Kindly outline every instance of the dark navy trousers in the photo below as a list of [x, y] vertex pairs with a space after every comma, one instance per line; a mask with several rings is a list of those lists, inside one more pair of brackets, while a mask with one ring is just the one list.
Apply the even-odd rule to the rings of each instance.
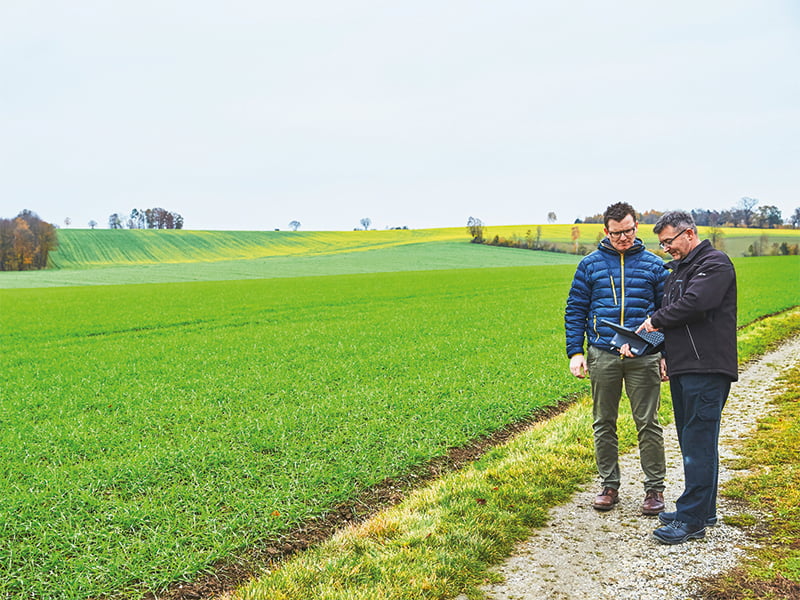
[[693, 525], [702, 525], [709, 517], [716, 516], [716, 505], [719, 465], [719, 453], [718, 448], [721, 414], [731, 387], [731, 377], [719, 374], [685, 374], [670, 376], [670, 386], [678, 438], [683, 458], [685, 485], [684, 491], [676, 502], [677, 520]]

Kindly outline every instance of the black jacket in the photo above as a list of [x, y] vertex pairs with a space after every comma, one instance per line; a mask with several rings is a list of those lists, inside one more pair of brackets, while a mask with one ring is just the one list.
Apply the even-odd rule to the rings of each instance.
[[704, 240], [682, 260], [669, 262], [666, 266], [672, 270], [665, 283], [662, 307], [651, 316], [651, 325], [664, 331], [668, 376], [692, 373], [714, 373], [727, 375], [735, 382], [738, 378], [738, 362], [736, 333], [737, 323], [737, 299], [736, 274], [732, 263], [726, 254], [713, 248], [708, 240]]

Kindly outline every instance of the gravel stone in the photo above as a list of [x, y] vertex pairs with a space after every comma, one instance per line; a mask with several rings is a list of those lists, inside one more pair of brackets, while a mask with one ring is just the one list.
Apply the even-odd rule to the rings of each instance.
[[[696, 597], [697, 588], [692, 578], [714, 575], [734, 567], [755, 543], [743, 529], [724, 524], [724, 516], [740, 513], [741, 508], [721, 496], [718, 500], [719, 525], [707, 528], [705, 538], [673, 546], [662, 545], [652, 538], [652, 531], [660, 525], [657, 518], [640, 515], [640, 508], [644, 495], [638, 450], [619, 457], [623, 483], [620, 489], [620, 503], [610, 512], [597, 512], [590, 504], [600, 489], [599, 482], [578, 490], [570, 501], [551, 510], [549, 525], [535, 531], [498, 570], [505, 582], [484, 587], [488, 600], [563, 600], [592, 599], [637, 600], [648, 596], [665, 600], [688, 600]], [[757, 421], [774, 409], [768, 401], [775, 377], [800, 359], [800, 340], [799, 336], [750, 365], [741, 372], [739, 381], [734, 384], [722, 417], [720, 445], [720, 483], [741, 472], [730, 467], [742, 438], [754, 429]], [[668, 510], [674, 510], [674, 501], [683, 490], [682, 462], [674, 425], [664, 427], [667, 470], [665, 497]]]

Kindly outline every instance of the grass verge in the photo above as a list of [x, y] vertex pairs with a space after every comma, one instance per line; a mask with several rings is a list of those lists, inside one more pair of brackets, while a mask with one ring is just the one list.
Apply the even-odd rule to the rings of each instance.
[[[444, 599], [463, 594], [472, 599], [484, 598], [480, 587], [496, 577], [489, 569], [509, 554], [516, 542], [529, 536], [530, 528], [544, 525], [549, 508], [568, 499], [578, 486], [588, 481], [594, 474], [593, 448], [591, 436], [590, 399], [584, 398], [560, 415], [521, 434], [463, 470], [449, 474], [410, 495], [402, 504], [387, 510], [363, 524], [342, 531], [323, 544], [283, 564], [233, 594], [240, 600], [287, 600], [295, 598], [335, 600], [377, 600]], [[800, 332], [800, 309], [796, 309], [749, 325], [741, 330], [740, 362], [747, 362], [768, 348]], [[636, 443], [630, 417], [623, 412], [619, 426], [621, 452]], [[788, 485], [800, 490], [796, 480], [765, 481], [765, 498], [779, 496], [774, 491]], [[798, 519], [796, 494], [781, 509], [784, 513], [794, 511], [795, 527]], [[794, 426], [793, 448], [799, 447], [797, 417], [787, 423]], [[783, 562], [791, 569], [797, 569], [797, 552]]]
[[488, 567], [508, 554], [516, 541], [525, 537], [531, 528], [545, 523], [548, 507], [566, 500], [578, 485], [592, 473], [593, 463], [589, 401], [584, 399], [561, 415], [515, 438], [506, 445], [494, 449], [477, 462], [460, 471], [449, 474], [429, 485], [412, 493], [402, 504], [387, 510], [365, 523], [340, 533], [240, 591], [238, 597], [250, 600], [265, 598], [276, 600], [306, 598], [383, 600], [393, 598], [448, 598], [464, 592], [471, 598], [480, 598], [479, 587], [489, 578]]

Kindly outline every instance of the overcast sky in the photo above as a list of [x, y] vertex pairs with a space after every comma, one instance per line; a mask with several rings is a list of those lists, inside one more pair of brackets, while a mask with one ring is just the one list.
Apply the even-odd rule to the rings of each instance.
[[290, 2], [243, 0], [0, 0], [0, 218], [29, 208], [51, 223], [83, 228], [92, 219], [107, 228], [110, 213], [128, 214], [132, 208], [161, 207], [184, 215], [186, 229], [284, 229], [297, 219], [305, 230], [351, 229], [367, 216], [375, 228], [463, 226], [471, 215], [490, 225], [542, 223], [552, 210], [562, 223], [599, 212], [615, 201], [629, 201], [638, 209], [733, 208], [744, 195], [778, 207], [786, 218], [800, 203], [800, 3], [795, 0], [590, 1], [474, 0], [294, 0]]

